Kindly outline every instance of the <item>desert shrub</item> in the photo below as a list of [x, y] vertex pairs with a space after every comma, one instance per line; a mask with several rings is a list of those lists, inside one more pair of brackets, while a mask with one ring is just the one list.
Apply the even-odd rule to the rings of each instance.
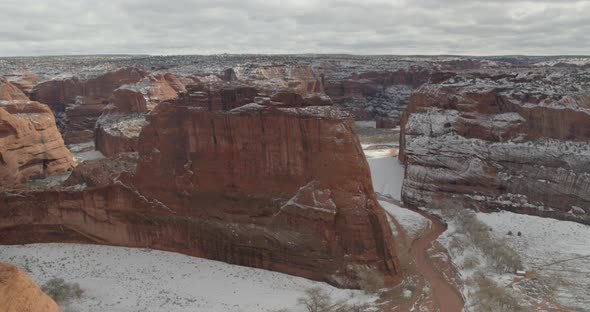
[[343, 302], [342, 301], [334, 302], [331, 297], [326, 291], [322, 289], [317, 287], [313, 287], [305, 290], [305, 296], [298, 299], [298, 304], [304, 306], [307, 312], [362, 312], [367, 309], [367, 305], [358, 305], [356, 304], [350, 305]]
[[298, 304], [304, 306], [308, 312], [327, 312], [331, 309], [333, 304], [330, 295], [324, 290], [317, 287], [305, 289], [305, 296], [298, 299]]
[[[486, 224], [478, 220], [474, 212], [467, 210], [457, 211], [454, 218], [457, 224], [458, 230], [464, 233], [471, 240], [474, 245], [484, 253], [492, 268], [498, 273], [509, 272], [513, 272], [517, 270], [522, 269], [523, 265], [520, 255], [510, 247], [506, 241], [498, 240], [491, 236], [489, 229]], [[454, 246], [451, 240], [450, 249]]]
[[459, 254], [463, 253], [468, 242], [464, 239], [459, 236], [454, 236], [449, 243], [449, 249], [450, 249]]
[[75, 298], [80, 298], [84, 292], [77, 283], [66, 283], [63, 279], [59, 278], [53, 278], [45, 283], [42, 287], [43, 292], [44, 292], [56, 302], [59, 304], [64, 304], [70, 301]]
[[368, 268], [359, 269], [356, 273], [359, 283], [360, 288], [366, 293], [375, 293], [384, 287], [384, 279], [382, 274], [377, 271]]
[[468, 255], [470, 256], [466, 256], [463, 262], [463, 268], [469, 270], [476, 268], [480, 263], [480, 259], [477, 256], [473, 255]]
[[519, 305], [517, 298], [510, 293], [510, 290], [499, 286], [492, 280], [487, 278], [480, 274], [476, 279], [478, 289], [475, 295], [475, 312], [488, 312], [492, 311], [497, 312], [515, 312], [524, 311], [523, 307]]

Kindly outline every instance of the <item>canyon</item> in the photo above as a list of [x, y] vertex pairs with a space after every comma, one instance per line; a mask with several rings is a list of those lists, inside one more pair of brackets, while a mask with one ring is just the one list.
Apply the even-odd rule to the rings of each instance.
[[[587, 66], [567, 63], [568, 58], [449, 57], [330, 56], [223, 56], [70, 58], [66, 66], [62, 61], [16, 60], [0, 64], [0, 110], [0, 243], [9, 245], [52, 242], [81, 243], [157, 249], [294, 275], [344, 288], [360, 288], [367, 271], [380, 277], [387, 288], [405, 284], [409, 274], [399, 231], [391, 230], [396, 216], [384, 210], [375, 193], [388, 187], [374, 184], [365, 154], [368, 148], [387, 148], [387, 158], [397, 155], [399, 131], [399, 159], [403, 165], [383, 181], [399, 180], [403, 187], [394, 194], [380, 194], [382, 200], [417, 211], [431, 220], [435, 218], [416, 208], [492, 212], [509, 211], [590, 224], [590, 73]], [[412, 261], [429, 270], [425, 276], [445, 291], [433, 292], [439, 305], [446, 293], [453, 294], [451, 311], [462, 305], [462, 299], [436, 273], [428, 247], [448, 228], [440, 220], [409, 250]], [[378, 137], [379, 142], [361, 142], [357, 125], [371, 123], [370, 136]]]

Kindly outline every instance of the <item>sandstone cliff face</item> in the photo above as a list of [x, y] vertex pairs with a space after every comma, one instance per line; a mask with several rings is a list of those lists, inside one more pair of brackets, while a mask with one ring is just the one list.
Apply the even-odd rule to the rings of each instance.
[[326, 94], [338, 105], [354, 113], [355, 117], [360, 120], [376, 119], [378, 117], [387, 117], [392, 118], [395, 122], [399, 121], [401, 114], [409, 102], [410, 96], [413, 90], [428, 81], [430, 75], [430, 71], [426, 69], [417, 67], [409, 67], [411, 68], [392, 71], [375, 72], [375, 71], [363, 72], [359, 74], [355, 73], [344, 79], [330, 79], [326, 80]]
[[400, 156], [407, 166], [402, 194], [404, 201], [416, 205], [454, 205], [484, 209], [503, 209], [586, 222], [590, 222], [590, 80], [587, 73], [560, 71], [549, 75], [542, 72], [489, 76], [480, 74], [458, 75], [436, 85], [425, 85], [414, 94], [403, 120]]
[[23, 272], [15, 266], [7, 263], [0, 263], [0, 311], [7, 312], [61, 312], [61, 310], [55, 302], [50, 298]]
[[112, 105], [106, 108], [99, 119], [97, 120], [95, 132], [95, 148], [107, 157], [126, 152], [133, 152], [137, 150], [139, 135], [141, 128], [145, 123], [145, 116], [148, 110], [148, 105], [144, 95], [135, 89], [122, 87], [116, 90], [113, 94]]
[[108, 103], [114, 90], [123, 85], [136, 83], [146, 75], [144, 71], [134, 68], [127, 67], [86, 79], [81, 79], [77, 77], [50, 80], [36, 85], [31, 92], [31, 98], [47, 104], [56, 112], [65, 112], [64, 127], [63, 131], [65, 140], [67, 144], [81, 143], [93, 140], [95, 123]]
[[[390, 276], [397, 274], [397, 265], [391, 237], [383, 214], [375, 199], [370, 180], [370, 174], [350, 117], [334, 107], [278, 108], [251, 104], [225, 112], [211, 112], [206, 109], [179, 105], [161, 105], [148, 116], [148, 124], [142, 129], [136, 184], [139, 192], [157, 198], [163, 209], [173, 211], [179, 216], [190, 216], [192, 221], [207, 222], [212, 236], [200, 244], [219, 244], [227, 249], [226, 254], [214, 254], [204, 249], [205, 256], [239, 264], [251, 265], [329, 281], [336, 284], [345, 284], [353, 274], [349, 265], [369, 265]], [[232, 242], [223, 242], [214, 237], [217, 231], [231, 232]], [[212, 220], [224, 220], [220, 224]]]
[[38, 75], [26, 70], [25, 70], [9, 74], [4, 77], [13, 85], [20, 89], [23, 93], [27, 95], [31, 92], [33, 87], [39, 79]]
[[173, 75], [169, 73], [158, 73], [144, 78], [136, 84], [128, 85], [123, 86], [113, 92], [111, 104], [105, 108], [101, 116], [96, 122], [95, 135], [95, 147], [106, 156], [111, 156], [116, 154], [136, 151], [141, 128], [145, 122], [145, 115], [159, 103], [177, 98], [180, 92], [186, 92], [185, 86]]
[[18, 183], [31, 177], [48, 175], [69, 170], [74, 166], [71, 154], [67, 149], [55, 124], [55, 120], [51, 111], [46, 105], [36, 102], [32, 102], [18, 89], [3, 79], [0, 79], [0, 129], [0, 189]]
[[0, 243], [15, 243], [49, 241], [91, 242], [115, 245], [148, 247], [179, 252], [226, 262], [278, 271], [349, 287], [357, 286], [356, 273], [360, 268], [369, 267], [384, 274], [388, 282], [397, 282], [400, 274], [392, 236], [385, 217], [375, 198], [366, 161], [356, 135], [352, 118], [333, 107], [280, 108], [251, 104], [226, 111], [210, 111], [206, 108], [178, 103], [162, 103], [147, 116], [148, 123], [141, 131], [137, 171], [133, 165], [121, 166], [121, 161], [111, 158], [86, 162], [76, 168], [69, 181], [59, 189], [0, 195]]

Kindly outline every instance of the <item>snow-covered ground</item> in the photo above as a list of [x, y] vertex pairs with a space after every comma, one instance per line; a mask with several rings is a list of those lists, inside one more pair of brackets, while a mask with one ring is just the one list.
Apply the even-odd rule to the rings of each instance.
[[[494, 236], [499, 239], [505, 239], [521, 255], [527, 270], [531, 270], [554, 281], [557, 287], [556, 297], [560, 303], [569, 306], [573, 306], [586, 311], [590, 310], [590, 226], [572, 222], [506, 212], [496, 213], [478, 213], [476, 217], [492, 228]], [[514, 235], [506, 235], [510, 231]], [[519, 231], [522, 235], [518, 236]]]
[[[431, 221], [419, 214], [413, 211], [406, 209], [400, 207], [392, 203], [385, 201], [378, 201], [382, 207], [390, 214], [394, 216], [395, 218], [406, 231], [409, 237], [413, 237], [419, 232], [424, 229], [430, 227]], [[395, 227], [393, 225], [392, 230], [396, 233]]]
[[505, 211], [493, 213], [477, 213], [476, 218], [490, 228], [489, 232], [492, 238], [509, 245], [522, 259], [525, 271], [534, 273], [541, 280], [533, 280], [529, 283], [515, 284], [516, 275], [512, 272], [500, 273], [492, 271], [487, 256], [467, 239], [463, 233], [458, 232], [456, 222], [448, 218], [449, 229], [438, 238], [439, 242], [448, 249], [450, 257], [460, 273], [461, 279], [465, 282], [465, 287], [462, 291], [468, 308], [473, 302], [473, 294], [477, 289], [475, 285], [468, 281], [474, 278], [477, 272], [484, 272], [486, 276], [519, 297], [525, 298], [526, 302], [536, 303], [534, 289], [542, 289], [547, 286], [555, 288], [554, 297], [557, 302], [562, 305], [575, 308], [581, 311], [590, 311], [590, 243], [590, 226], [577, 223], [514, 213]]
[[397, 157], [385, 157], [383, 158], [378, 158], [368, 159], [368, 161], [372, 177], [372, 181], [375, 192], [379, 193], [385, 196], [390, 196], [397, 200], [401, 200], [401, 191], [404, 175], [404, 167], [399, 161]]
[[67, 146], [73, 156], [75, 162], [78, 163], [88, 160], [100, 159], [106, 157], [99, 151], [95, 150], [95, 146], [93, 141], [89, 142], [76, 144], [72, 144]]
[[304, 311], [303, 306], [297, 306], [297, 299], [303, 296], [305, 290], [314, 287], [322, 287], [336, 300], [345, 300], [351, 303], [369, 303], [375, 301], [376, 297], [365, 295], [362, 291], [337, 289], [326, 284], [275, 272], [239, 266], [167, 252], [153, 250], [91, 245], [67, 244], [31, 244], [33, 245], [0, 246], [0, 261], [15, 263], [27, 272], [39, 285], [52, 278], [62, 278], [71, 283], [78, 283], [85, 292], [81, 299], [73, 301], [70, 306], [72, 311], [95, 312], [167, 311], [172, 312], [250, 312], [275, 311], [286, 308], [293, 312]]

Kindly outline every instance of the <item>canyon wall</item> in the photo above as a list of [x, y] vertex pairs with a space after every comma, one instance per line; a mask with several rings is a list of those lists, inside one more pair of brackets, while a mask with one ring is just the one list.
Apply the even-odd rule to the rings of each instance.
[[401, 151], [400, 156], [407, 166], [402, 195], [404, 201], [417, 206], [459, 206], [486, 210], [501, 209], [590, 223], [590, 74], [573, 70], [548, 73], [541, 71], [497, 75], [477, 74], [446, 75], [448, 79], [436, 84], [427, 84], [415, 92], [402, 121]]
[[62, 186], [47, 190], [8, 193], [0, 194], [0, 244], [56, 241], [96, 243], [170, 250], [221, 261], [283, 272], [346, 287], [358, 287], [358, 272], [368, 269], [384, 274], [387, 284], [398, 282], [401, 274], [391, 232], [385, 216], [376, 199], [372, 188], [368, 166], [357, 138], [352, 117], [333, 107], [280, 108], [253, 103], [228, 110], [211, 111], [205, 108], [179, 102], [162, 103], [147, 115], [147, 122], [139, 137], [138, 152], [82, 163]]
[[74, 164], [72, 156], [66, 147], [56, 126], [54, 117], [48, 106], [42, 103], [29, 101], [24, 93], [4, 79], [0, 77], [0, 189], [22, 182], [32, 177], [39, 177], [67, 171], [72, 169]]
[[60, 118], [59, 122], [66, 144], [74, 144], [92, 141], [94, 137], [94, 129], [96, 121], [101, 115], [104, 109], [109, 103], [113, 91], [123, 85], [136, 83], [146, 76], [145, 72], [139, 69], [131, 67], [111, 69], [89, 77], [81, 78], [76, 76], [68, 77], [59, 77], [36, 85], [30, 93], [31, 99], [48, 104], [51, 108]]

